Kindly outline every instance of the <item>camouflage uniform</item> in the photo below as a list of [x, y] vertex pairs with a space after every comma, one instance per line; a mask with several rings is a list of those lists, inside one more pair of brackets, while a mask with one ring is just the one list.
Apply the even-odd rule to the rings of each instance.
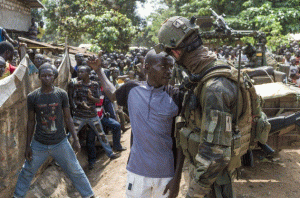
[[[185, 96], [181, 115], [176, 118], [176, 146], [182, 149], [184, 154], [190, 163], [190, 185], [187, 193], [187, 197], [198, 197], [229, 198], [233, 197], [231, 179], [232, 171], [236, 168], [241, 166], [241, 156], [246, 153], [249, 148], [251, 142], [255, 139], [265, 145], [268, 134], [266, 117], [261, 111], [260, 100], [255, 91], [255, 89], [249, 79], [243, 75], [239, 77], [237, 70], [231, 67], [227, 63], [217, 60], [217, 57], [202, 46], [202, 41], [199, 32], [199, 28], [195, 23], [195, 18], [188, 19], [178, 16], [169, 18], [163, 23], [158, 35], [160, 43], [154, 47], [157, 53], [164, 51], [173, 56], [178, 64], [183, 66], [195, 75], [188, 79], [189, 82], [195, 85], [191, 88], [187, 86], [188, 90]], [[240, 82], [239, 89], [236, 83]], [[257, 128], [262, 129], [257, 133]]]
[[[189, 197], [203, 197], [213, 192], [212, 187], [224, 188], [231, 184], [231, 180], [230, 173], [227, 172], [227, 167], [230, 161], [231, 157], [232, 125], [232, 120], [235, 120], [236, 101], [237, 85], [229, 79], [222, 77], [217, 77], [209, 80], [204, 84], [201, 90], [196, 90], [196, 99], [197, 103], [195, 107], [188, 106], [184, 113], [184, 118], [186, 121], [186, 127], [181, 128], [181, 130], [193, 130], [189, 138], [196, 139], [200, 138], [200, 144], [192, 147], [198, 150], [196, 156], [194, 156], [191, 148], [182, 148], [189, 161], [191, 162], [190, 169], [190, 183], [188, 193], [187, 193]], [[177, 146], [182, 147], [185, 143], [181, 141], [185, 137], [179, 137], [183, 135], [177, 134]], [[227, 190], [225, 190], [227, 194], [232, 194], [231, 187]], [[192, 108], [197, 108], [194, 112]]]

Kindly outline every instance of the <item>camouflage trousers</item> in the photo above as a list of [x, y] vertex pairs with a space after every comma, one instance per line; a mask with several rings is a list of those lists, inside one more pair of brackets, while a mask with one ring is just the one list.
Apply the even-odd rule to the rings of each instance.
[[219, 173], [219, 174], [216, 181], [214, 182], [212, 186], [208, 186], [202, 185], [196, 182], [195, 183], [194, 176], [195, 176], [194, 172], [196, 168], [194, 165], [190, 164], [189, 167], [189, 188], [187, 193], [186, 198], [234, 198], [232, 187], [232, 179], [231, 175], [226, 169]]

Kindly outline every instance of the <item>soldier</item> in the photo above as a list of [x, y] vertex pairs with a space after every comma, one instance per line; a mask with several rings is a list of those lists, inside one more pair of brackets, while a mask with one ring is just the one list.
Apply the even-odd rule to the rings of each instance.
[[[251, 126], [251, 111], [250, 103], [244, 102], [250, 100], [242, 93], [245, 88], [239, 88], [233, 77], [238, 71], [224, 62], [218, 60], [215, 54], [209, 51], [202, 45], [202, 41], [199, 32], [199, 28], [195, 23], [195, 19], [189, 20], [183, 17], [176, 16], [166, 20], [162, 25], [159, 31], [158, 36], [160, 44], [154, 47], [157, 53], [164, 51], [173, 56], [178, 64], [184, 66], [197, 80], [185, 95], [181, 116], [177, 117], [176, 124], [177, 131], [176, 135], [177, 147], [181, 147], [186, 157], [190, 162], [190, 179], [189, 188], [186, 197], [212, 197], [216, 198], [225, 197], [231, 198], [233, 196], [231, 179], [233, 170], [240, 166], [239, 148], [240, 140], [236, 135], [240, 133], [236, 130], [234, 126], [238, 125], [241, 131], [249, 134], [251, 130], [245, 126]], [[249, 146], [250, 139], [245, 140]], [[250, 108], [250, 115], [248, 111], [243, 111]], [[246, 115], [247, 119], [240, 119]]]

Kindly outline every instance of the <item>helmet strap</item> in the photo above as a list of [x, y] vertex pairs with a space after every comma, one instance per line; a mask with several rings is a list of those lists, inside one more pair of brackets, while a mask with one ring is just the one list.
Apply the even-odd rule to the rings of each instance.
[[200, 35], [197, 35], [197, 37], [192, 43], [188, 44], [186, 44], [185, 48], [184, 46], [184, 51], [189, 53], [190, 52], [194, 51], [196, 49], [202, 45], [203, 43], [201, 38]]

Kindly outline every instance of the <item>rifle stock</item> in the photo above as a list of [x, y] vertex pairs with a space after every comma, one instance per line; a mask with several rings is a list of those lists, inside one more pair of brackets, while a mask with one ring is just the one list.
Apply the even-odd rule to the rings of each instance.
[[288, 116], [280, 116], [268, 119], [268, 121], [271, 125], [271, 131], [270, 129], [269, 135], [271, 135], [285, 128], [294, 124], [300, 126], [300, 112], [298, 112], [293, 114], [292, 114]]

